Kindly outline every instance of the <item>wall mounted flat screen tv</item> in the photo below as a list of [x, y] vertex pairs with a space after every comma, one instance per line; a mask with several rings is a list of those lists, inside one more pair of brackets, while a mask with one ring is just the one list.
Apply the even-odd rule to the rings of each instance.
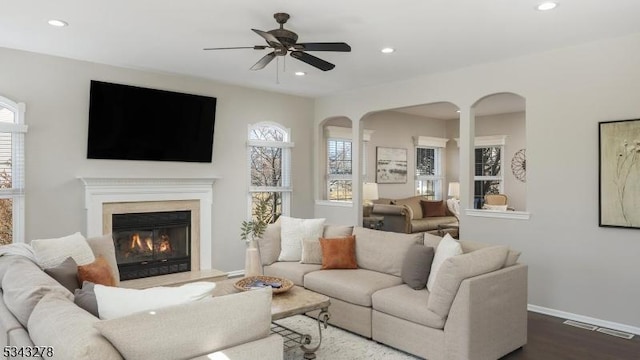
[[212, 155], [216, 102], [216, 98], [204, 96], [145, 88], [91, 80], [90, 97], [87, 158], [94, 159], [146, 160], [157, 161], [212, 162]]

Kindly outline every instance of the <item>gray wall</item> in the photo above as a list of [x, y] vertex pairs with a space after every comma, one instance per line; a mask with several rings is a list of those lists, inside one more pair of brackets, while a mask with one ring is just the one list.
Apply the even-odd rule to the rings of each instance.
[[[243, 270], [245, 244], [239, 240], [239, 226], [247, 213], [247, 186], [246, 147], [247, 124], [273, 120], [291, 128], [292, 140], [297, 144], [292, 153], [293, 169], [293, 189], [292, 216], [311, 217], [313, 213], [312, 184], [311, 173], [308, 169], [311, 158], [313, 103], [311, 99], [284, 95], [217, 83], [210, 81], [175, 75], [145, 72], [0, 48], [0, 95], [26, 104], [26, 119], [29, 129], [26, 140], [26, 240], [62, 236], [78, 231], [85, 232], [84, 189], [77, 177], [221, 177], [214, 185], [212, 263], [215, 268], [226, 271]], [[217, 103], [213, 163], [203, 164], [168, 162], [97, 160], [86, 160], [87, 120], [89, 100], [89, 86], [92, 79], [217, 97]]]
[[[516, 152], [521, 149], [526, 148], [526, 124], [524, 112], [519, 112], [476, 117], [475, 130], [475, 136], [507, 135], [504, 148], [504, 192], [508, 195], [509, 203], [509, 207], [519, 211], [524, 211], [527, 209], [526, 204], [526, 184], [516, 179], [511, 170], [511, 160]], [[447, 146], [447, 168], [447, 177], [453, 181], [459, 181], [459, 151], [457, 143], [452, 140]], [[459, 138], [459, 125], [458, 121], [451, 121], [447, 126], [447, 133], [449, 138]]]
[[[378, 184], [379, 196], [390, 198], [403, 198], [415, 195], [415, 151], [414, 136], [425, 136], [447, 138], [446, 129], [447, 120], [432, 119], [394, 111], [384, 111], [371, 114], [362, 120], [363, 128], [376, 131], [371, 135], [371, 140], [366, 146], [366, 154], [367, 181], [376, 183], [376, 147], [402, 148], [407, 150], [407, 184]], [[444, 170], [446, 174], [446, 162]]]
[[[598, 121], [640, 118], [640, 66], [640, 34], [598, 42], [420, 77], [405, 81], [364, 88], [316, 100], [315, 120], [318, 124], [324, 119], [338, 115], [357, 120], [374, 111], [449, 100], [461, 109], [461, 133], [470, 134], [469, 110], [476, 101], [488, 95], [510, 91], [526, 98], [527, 192], [526, 206], [531, 215], [529, 220], [495, 219], [462, 215], [461, 237], [490, 243], [505, 244], [522, 251], [521, 261], [529, 265], [529, 303], [539, 307], [630, 326], [640, 332], [640, 260], [640, 230], [598, 227]], [[468, 153], [464, 150], [462, 180], [469, 180]], [[465, 149], [469, 149], [472, 135], [465, 136]], [[316, 205], [316, 212], [325, 211]]]

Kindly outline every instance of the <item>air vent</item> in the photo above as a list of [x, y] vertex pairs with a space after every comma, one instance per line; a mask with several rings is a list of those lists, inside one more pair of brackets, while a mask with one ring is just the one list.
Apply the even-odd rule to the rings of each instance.
[[611, 329], [603, 328], [599, 328], [595, 331], [610, 335], [622, 338], [629, 340], [633, 338], [634, 336], [633, 334]]
[[594, 325], [578, 322], [571, 320], [567, 320], [562, 323], [564, 324], [580, 328], [591, 331], [598, 329], [598, 327]]

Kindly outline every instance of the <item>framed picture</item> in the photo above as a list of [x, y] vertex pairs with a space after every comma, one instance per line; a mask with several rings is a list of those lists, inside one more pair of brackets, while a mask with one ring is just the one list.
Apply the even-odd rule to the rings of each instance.
[[380, 184], [407, 183], [407, 149], [396, 148], [376, 147], [376, 182]]
[[599, 122], [599, 226], [606, 227], [640, 228], [640, 119], [626, 120]]

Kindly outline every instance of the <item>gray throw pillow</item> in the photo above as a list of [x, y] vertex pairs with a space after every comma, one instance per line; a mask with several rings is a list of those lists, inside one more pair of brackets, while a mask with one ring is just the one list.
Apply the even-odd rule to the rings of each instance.
[[63, 286], [73, 293], [76, 289], [80, 288], [77, 277], [77, 263], [72, 257], [68, 257], [60, 264], [54, 267], [48, 268], [43, 271], [50, 276]]
[[94, 283], [88, 281], [84, 281], [81, 289], [76, 289], [74, 295], [74, 303], [83, 309], [90, 313], [96, 317], [99, 317], [98, 307], [97, 300], [94, 289]]
[[418, 244], [413, 244], [409, 249], [402, 264], [401, 277], [404, 283], [415, 290], [419, 290], [425, 288], [430, 272], [431, 267], [435, 252], [434, 248]]

